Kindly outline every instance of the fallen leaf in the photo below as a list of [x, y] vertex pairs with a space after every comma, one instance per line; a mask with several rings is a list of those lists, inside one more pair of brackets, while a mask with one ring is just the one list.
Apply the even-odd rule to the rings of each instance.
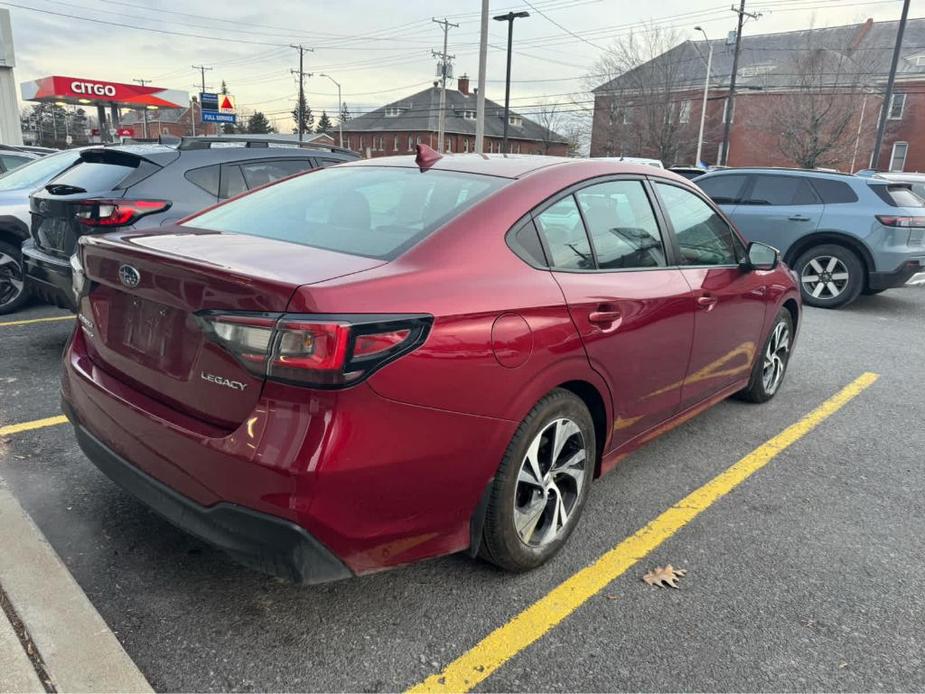
[[657, 567], [651, 570], [643, 576], [643, 580], [648, 584], [654, 586], [660, 586], [678, 588], [677, 580], [686, 575], [686, 570], [680, 569], [674, 569], [671, 564], [664, 567]]

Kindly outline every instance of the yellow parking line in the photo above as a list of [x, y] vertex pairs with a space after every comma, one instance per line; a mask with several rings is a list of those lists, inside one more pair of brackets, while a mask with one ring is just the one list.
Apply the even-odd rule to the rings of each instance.
[[467, 692], [487, 678], [508, 660], [538, 640], [588, 600], [667, 540], [713, 503], [734, 489], [784, 450], [807, 434], [876, 381], [878, 374], [865, 373], [800, 420], [759, 447], [667, 510], [602, 556], [596, 562], [573, 575], [542, 598], [493, 632], [438, 673], [413, 686], [408, 692], [430, 692], [434, 691]]
[[68, 421], [65, 416], [60, 415], [42, 419], [0, 427], [0, 437], [2, 437], [23, 432], [62, 424]]
[[74, 320], [74, 315], [67, 315], [65, 316], [57, 316], [25, 320], [4, 322], [0, 322], [0, 327], [7, 327], [25, 325], [39, 323], [59, 321], [70, 320]]

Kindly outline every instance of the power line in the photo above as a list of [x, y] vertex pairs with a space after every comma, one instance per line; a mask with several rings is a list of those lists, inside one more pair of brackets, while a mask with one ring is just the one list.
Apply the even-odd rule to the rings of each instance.
[[551, 23], [559, 28], [571, 36], [599, 50], [605, 51], [607, 49], [573, 32], [546, 14], [529, 1], [523, 0], [524, 4]]

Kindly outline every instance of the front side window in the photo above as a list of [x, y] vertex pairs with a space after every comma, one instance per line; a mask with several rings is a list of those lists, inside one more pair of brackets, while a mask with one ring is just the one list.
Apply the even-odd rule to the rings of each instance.
[[550, 256], [549, 260], [552, 267], [557, 269], [586, 270], [594, 269], [594, 261], [587, 235], [574, 197], [569, 195], [548, 208], [535, 218], [538, 229], [544, 240]]
[[695, 183], [717, 204], [724, 204], [731, 205], [736, 204], [741, 200], [741, 196], [746, 180], [746, 175], [719, 174], [717, 175], [697, 179]]
[[755, 177], [751, 193], [745, 203], [751, 205], [776, 206], [805, 205], [819, 204], [819, 199], [806, 179], [796, 176], [774, 175], [759, 175]]
[[725, 221], [706, 203], [694, 194], [677, 186], [660, 183], [655, 184], [661, 198], [665, 212], [674, 230], [681, 256], [681, 263], [685, 265], [737, 265], [736, 243], [734, 233]]
[[274, 239], [355, 255], [390, 260], [476, 203], [508, 183], [507, 179], [471, 174], [432, 170], [422, 175], [417, 169], [390, 167], [333, 167], [283, 181], [221, 205], [189, 220], [188, 226]]
[[597, 258], [599, 269], [618, 269], [660, 267], [666, 266], [666, 258], [656, 219], [641, 181], [628, 180], [606, 182], [582, 189], [575, 194], [585, 220]]

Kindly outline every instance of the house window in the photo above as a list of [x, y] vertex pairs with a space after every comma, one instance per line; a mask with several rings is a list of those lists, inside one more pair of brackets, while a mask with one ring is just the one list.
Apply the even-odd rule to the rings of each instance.
[[475, 120], [476, 118], [476, 112], [467, 110], [462, 113], [464, 114], [463, 115], [464, 119], [471, 120]]
[[724, 102], [723, 123], [733, 123], [734, 119], [735, 104], [733, 102], [732, 111], [730, 114], [729, 110], [729, 99], [727, 98]]
[[470, 151], [469, 144], [469, 140], [468, 138], [464, 138], [463, 145], [463, 150], [466, 154]]
[[407, 151], [413, 151], [414, 147], [414, 141], [413, 136], [409, 135], [408, 137], [407, 144]]
[[630, 125], [630, 109], [625, 107], [622, 111], [622, 125]]
[[445, 151], [449, 153], [453, 153], [453, 143], [452, 138], [447, 137], [445, 145], [446, 143]]
[[908, 150], [908, 142], [895, 142], [893, 145], [890, 161], [889, 171], [903, 172]]
[[509, 123], [511, 126], [520, 127], [522, 124], [522, 118], [519, 116], [511, 115], [509, 118]]
[[898, 120], [902, 119], [906, 100], [906, 93], [894, 93], [891, 97], [888, 118], [891, 120]]
[[398, 153], [399, 149], [399, 142], [400, 138], [398, 136], [394, 136], [393, 139], [393, 151]]
[[683, 124], [687, 124], [690, 120], [691, 108], [692, 102], [689, 100], [685, 100], [681, 102], [679, 112], [679, 123]]
[[389, 106], [385, 108], [385, 117], [397, 117], [401, 115], [402, 111], [401, 107]]
[[925, 55], [920, 55], [915, 57], [915, 66], [918, 67], [925, 67]]
[[361, 151], [364, 150], [365, 146], [365, 137], [361, 136], [359, 140], [359, 148]]

